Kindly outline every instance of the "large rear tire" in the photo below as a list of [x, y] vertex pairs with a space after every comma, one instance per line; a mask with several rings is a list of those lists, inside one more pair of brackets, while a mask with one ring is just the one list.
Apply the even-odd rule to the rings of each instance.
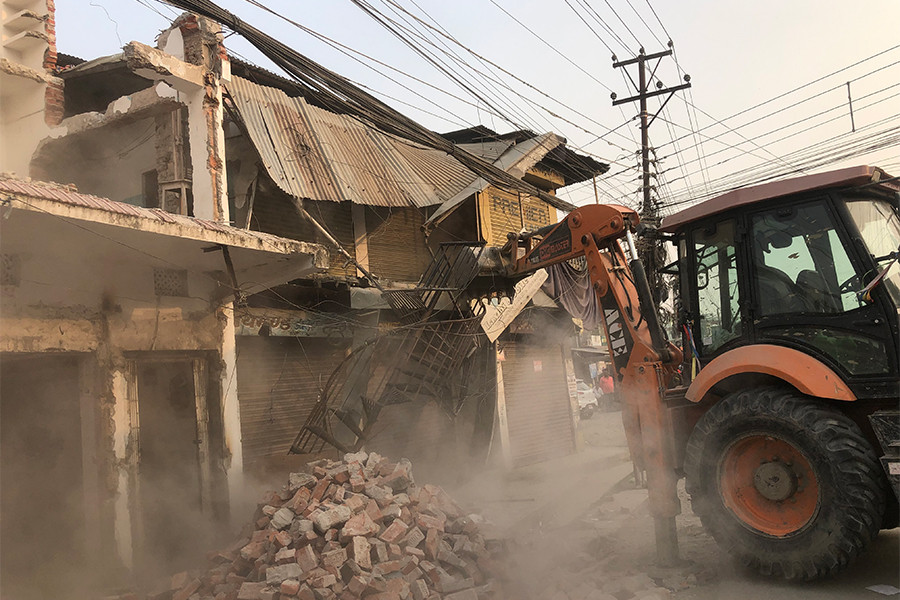
[[879, 460], [855, 423], [837, 411], [784, 388], [766, 387], [734, 393], [713, 406], [700, 420], [688, 440], [685, 461], [686, 483], [694, 511], [717, 542], [745, 565], [765, 575], [792, 580], [809, 580], [833, 574], [849, 565], [878, 533], [885, 506], [885, 490]]

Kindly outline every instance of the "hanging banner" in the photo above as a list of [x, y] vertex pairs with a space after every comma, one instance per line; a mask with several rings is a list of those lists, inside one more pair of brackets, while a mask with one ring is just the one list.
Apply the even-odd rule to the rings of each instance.
[[482, 328], [490, 341], [494, 342], [524, 308], [531, 299], [538, 291], [549, 276], [544, 269], [540, 269], [530, 276], [519, 281], [515, 286], [515, 291], [513, 299], [503, 298], [497, 305], [491, 304], [486, 305], [486, 312], [481, 322]]

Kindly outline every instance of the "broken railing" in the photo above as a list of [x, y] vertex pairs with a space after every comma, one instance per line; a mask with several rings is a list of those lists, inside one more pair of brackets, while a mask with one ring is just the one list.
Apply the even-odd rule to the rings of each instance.
[[[331, 374], [316, 404], [290, 448], [291, 453], [317, 453], [330, 446], [344, 452], [359, 450], [371, 436], [380, 412], [387, 406], [410, 402], [434, 402], [451, 416], [459, 413], [466, 396], [464, 371], [468, 361], [484, 338], [480, 329], [481, 303], [469, 303], [465, 292], [478, 272], [478, 262], [484, 243], [451, 242], [441, 245], [433, 260], [414, 289], [385, 291], [383, 296], [399, 318], [400, 326], [373, 338], [350, 353]], [[446, 319], [448, 312], [455, 318]]]

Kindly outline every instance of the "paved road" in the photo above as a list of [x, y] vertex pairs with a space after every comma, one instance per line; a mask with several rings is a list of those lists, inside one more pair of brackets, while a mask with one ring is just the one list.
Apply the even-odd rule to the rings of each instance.
[[[673, 600], [707, 600], [742, 599], [765, 600], [833, 600], [900, 598], [900, 595], [887, 596], [865, 589], [870, 586], [881, 584], [900, 588], [900, 528], [882, 532], [863, 556], [846, 571], [831, 579], [801, 584], [793, 584], [764, 580], [740, 569], [726, 556], [721, 556], [709, 565], [715, 569], [719, 576], [717, 581], [689, 589], [673, 595]], [[715, 544], [710, 538], [709, 543]]]
[[[573, 583], [585, 582], [586, 588], [601, 590], [612, 581], [648, 574], [658, 584], [679, 588], [689, 574], [698, 576], [689, 588], [670, 594], [670, 600], [843, 600], [892, 598], [900, 600], [900, 595], [884, 596], [864, 588], [879, 584], [900, 587], [900, 529], [882, 532], [864, 556], [848, 570], [833, 579], [803, 584], [790, 584], [763, 579], [738, 567], [703, 530], [686, 501], [684, 514], [677, 518], [683, 557], [689, 561], [683, 568], [667, 569], [656, 568], [652, 519], [647, 509], [646, 489], [634, 489], [621, 484], [632, 471], [619, 413], [599, 413], [579, 424], [580, 451], [568, 457], [507, 471], [499, 467], [479, 473], [463, 486], [448, 490], [458, 501], [481, 512], [511, 539], [516, 539], [514, 562], [529, 571], [518, 575], [535, 587], [532, 595], [520, 595], [536, 600], [545, 596], [544, 584], [548, 581], [556, 592], [545, 597], [581, 600], [585, 595], [567, 589]], [[563, 575], [572, 568], [578, 575]], [[564, 588], [572, 594], [558, 593]]]

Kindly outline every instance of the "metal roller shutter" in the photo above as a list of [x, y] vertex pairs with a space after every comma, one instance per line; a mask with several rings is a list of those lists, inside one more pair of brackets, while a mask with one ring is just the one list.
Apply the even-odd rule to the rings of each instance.
[[238, 337], [237, 375], [241, 422], [243, 457], [246, 464], [266, 456], [284, 455], [305, 421], [327, 379], [343, 358], [349, 345], [349, 341], [319, 338]]
[[567, 455], [575, 451], [575, 435], [561, 345], [538, 345], [518, 340], [507, 342], [504, 346], [505, 360], [502, 365], [503, 378], [512, 461], [515, 467]]
[[366, 215], [367, 239], [369, 255], [369, 265], [371, 272], [383, 279], [406, 282], [417, 282], [431, 261], [431, 255], [426, 247], [424, 235], [421, 229], [425, 216], [418, 208], [367, 208]]

